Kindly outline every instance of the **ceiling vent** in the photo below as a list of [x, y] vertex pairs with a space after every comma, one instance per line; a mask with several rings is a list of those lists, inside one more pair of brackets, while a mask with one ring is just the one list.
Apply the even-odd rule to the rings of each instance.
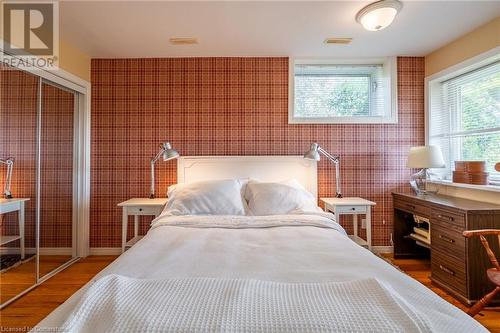
[[169, 40], [171, 44], [176, 45], [183, 45], [198, 44], [198, 40], [195, 38], [170, 38]]
[[352, 39], [353, 38], [328, 38], [324, 40], [325, 45], [326, 44], [347, 44], [351, 43]]

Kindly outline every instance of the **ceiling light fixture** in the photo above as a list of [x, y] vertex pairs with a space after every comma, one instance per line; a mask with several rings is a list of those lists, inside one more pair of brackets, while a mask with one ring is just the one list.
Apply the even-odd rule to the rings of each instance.
[[362, 24], [365, 29], [371, 31], [378, 31], [383, 29], [390, 25], [393, 21], [395, 17], [402, 7], [402, 3], [397, 0], [382, 0], [370, 4], [365, 7], [358, 12], [356, 16], [356, 21], [361, 24]]

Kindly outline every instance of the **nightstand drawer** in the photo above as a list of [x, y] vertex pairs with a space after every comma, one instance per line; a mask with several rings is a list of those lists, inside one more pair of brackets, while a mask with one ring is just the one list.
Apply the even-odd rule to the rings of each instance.
[[366, 213], [367, 209], [367, 207], [365, 206], [337, 206], [336, 211], [337, 213], [342, 214], [350, 214], [348, 213], [357, 214], [361, 214]]
[[128, 207], [127, 208], [127, 213], [130, 215], [157, 215], [161, 213], [162, 208], [155, 207], [141, 206], [130, 206]]

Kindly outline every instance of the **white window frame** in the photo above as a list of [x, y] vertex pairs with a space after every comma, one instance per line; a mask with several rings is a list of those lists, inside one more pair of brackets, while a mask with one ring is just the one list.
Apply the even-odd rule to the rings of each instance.
[[[447, 80], [466, 73], [475, 70], [492, 63], [500, 60], [500, 46], [499, 46], [455, 65], [449, 67], [439, 72], [425, 78], [425, 88], [424, 92], [425, 108], [425, 144], [428, 145], [430, 140], [430, 130], [429, 126], [430, 108], [433, 88], [435, 85]], [[480, 187], [486, 189], [490, 188], [496, 191], [498, 189], [498, 185], [468, 185], [471, 186]], [[450, 180], [446, 180], [445, 183], [451, 182]], [[453, 169], [451, 165], [450, 167], [451, 171]]]
[[[398, 123], [397, 82], [397, 57], [376, 58], [340, 59], [332, 59], [297, 58], [289, 57], [289, 80], [288, 103], [288, 123], [291, 124], [394, 124]], [[330, 117], [323, 117], [315, 118], [311, 117], [303, 118], [294, 116], [295, 96], [295, 64], [308, 64], [339, 65], [383, 65], [384, 72], [390, 79], [390, 88], [388, 91], [390, 95], [388, 98], [390, 101], [390, 110], [389, 114], [383, 117], [369, 116], [352, 116]]]

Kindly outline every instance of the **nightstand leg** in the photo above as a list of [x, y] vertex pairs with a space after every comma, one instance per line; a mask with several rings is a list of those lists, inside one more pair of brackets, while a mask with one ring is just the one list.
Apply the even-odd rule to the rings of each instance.
[[122, 253], [124, 253], [127, 240], [127, 235], [128, 219], [128, 215], [127, 208], [125, 207], [123, 207], [122, 224]]
[[138, 237], [139, 223], [139, 217], [140, 216], [136, 215], [134, 217], [134, 238]]
[[18, 214], [19, 233], [20, 235], [20, 248], [21, 260], [25, 260], [25, 219], [24, 202], [20, 202], [20, 208]]
[[353, 216], [353, 232], [356, 237], [358, 237], [358, 216], [359, 215], [355, 214]]
[[372, 247], [372, 243], [371, 226], [371, 206], [369, 206], [367, 207], [366, 220], [366, 232], [368, 247], [368, 248], [371, 252]]

